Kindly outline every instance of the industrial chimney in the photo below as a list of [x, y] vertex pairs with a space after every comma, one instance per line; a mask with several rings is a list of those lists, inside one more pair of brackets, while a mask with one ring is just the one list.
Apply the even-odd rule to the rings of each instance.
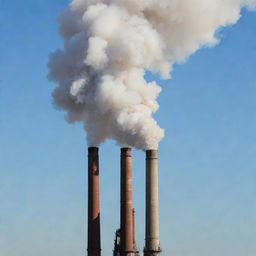
[[100, 225], [100, 211], [99, 188], [99, 166], [98, 147], [89, 147], [88, 150], [88, 245], [87, 249], [88, 253], [87, 256], [101, 256], [101, 248]]
[[159, 208], [158, 203], [159, 205], [158, 198], [158, 150], [147, 150], [146, 153], [146, 228], [145, 241], [144, 256], [159, 256], [161, 251], [160, 245], [159, 228]]
[[121, 177], [120, 181], [121, 193], [121, 198], [120, 221], [121, 225], [120, 232], [120, 256], [135, 256], [137, 252], [134, 247], [134, 222], [132, 202], [132, 159], [131, 152], [132, 152], [131, 148], [121, 148]]
[[139, 251], [137, 247], [136, 238], [136, 232], [135, 217], [135, 210], [133, 207], [133, 248], [135, 252], [134, 256], [135, 254], [135, 256], [139, 256]]

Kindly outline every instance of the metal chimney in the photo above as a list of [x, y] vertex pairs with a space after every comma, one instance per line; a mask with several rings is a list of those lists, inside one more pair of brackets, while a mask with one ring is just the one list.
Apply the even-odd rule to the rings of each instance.
[[100, 211], [99, 188], [99, 166], [98, 147], [89, 147], [88, 150], [88, 247], [87, 252], [88, 250], [88, 256], [101, 256], [101, 248], [100, 225]]
[[159, 228], [159, 218], [158, 185], [158, 150], [147, 150], [146, 153], [146, 230], [145, 241], [144, 256], [159, 256], [161, 251], [160, 245]]
[[132, 195], [132, 159], [131, 152], [132, 152], [131, 148], [121, 148], [121, 178], [120, 182], [121, 192], [121, 198], [120, 221], [121, 225], [120, 236], [120, 256], [134, 256], [135, 254], [134, 248], [133, 227], [133, 218]]

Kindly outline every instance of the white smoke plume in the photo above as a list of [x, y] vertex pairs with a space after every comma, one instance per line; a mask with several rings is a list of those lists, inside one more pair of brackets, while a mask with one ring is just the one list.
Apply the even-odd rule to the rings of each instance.
[[70, 123], [79, 121], [83, 122], [87, 133], [88, 145], [97, 146], [107, 139], [113, 139], [123, 146], [131, 146], [140, 149], [156, 149], [165, 132], [158, 125], [152, 115], [159, 107], [156, 101], [161, 89], [154, 81], [149, 83], [144, 79], [145, 71], [158, 72], [165, 78], [169, 78], [173, 64], [184, 61], [193, 53], [202, 47], [215, 45], [219, 41], [216, 37], [216, 31], [222, 27], [234, 24], [239, 20], [242, 8], [255, 8], [256, 0], [73, 0], [68, 8], [62, 12], [59, 18], [60, 32], [64, 40], [64, 49], [55, 51], [50, 57], [49, 66], [49, 79], [59, 84], [53, 93], [54, 102], [58, 106], [67, 111], [67, 119]]

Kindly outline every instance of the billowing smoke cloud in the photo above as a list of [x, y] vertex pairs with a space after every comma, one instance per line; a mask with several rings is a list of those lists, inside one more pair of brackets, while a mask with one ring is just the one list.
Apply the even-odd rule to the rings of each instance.
[[145, 71], [158, 72], [165, 78], [169, 78], [173, 64], [185, 60], [198, 49], [205, 46], [212, 46], [219, 42], [215, 34], [219, 28], [236, 23], [240, 17], [242, 7], [255, 8], [255, 0], [73, 0], [68, 8], [62, 12], [59, 18], [60, 32], [65, 42], [64, 49], [55, 51], [50, 57], [49, 66], [49, 79], [58, 83], [58, 86], [53, 93], [54, 101], [56, 105], [67, 111], [67, 118], [69, 122], [82, 121], [87, 132], [88, 145], [97, 146], [108, 138], [116, 140], [121, 146], [131, 146], [141, 149], [152, 149], [157, 148], [159, 141], [164, 137], [164, 132], [151, 115], [158, 109], [157, 98], [161, 90], [159, 86], [154, 82], [149, 83], [144, 79]]

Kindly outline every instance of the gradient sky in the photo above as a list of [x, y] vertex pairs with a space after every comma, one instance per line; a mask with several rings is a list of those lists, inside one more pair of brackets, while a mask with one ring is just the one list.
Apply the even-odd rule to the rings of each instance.
[[[195, 54], [185, 63], [175, 66], [172, 80], [160, 81], [163, 91], [159, 99], [161, 107], [156, 116], [160, 125], [165, 128], [166, 136], [160, 145], [160, 179], [161, 241], [164, 251], [162, 256], [256, 256], [256, 114], [256, 78], [255, 74], [256, 52], [256, 13], [243, 11], [243, 15], [238, 24], [220, 31], [221, 43], [214, 48], [201, 50]], [[64, 113], [55, 109], [52, 104], [51, 93], [55, 86], [46, 79], [48, 54], [63, 44], [58, 34], [56, 19], [58, 12], [68, 4], [68, 0], [32, 0], [20, 1], [0, 0], [0, 181], [0, 256], [80, 256], [86, 254], [86, 211], [87, 197], [86, 156], [87, 147], [82, 124], [70, 125], [65, 122]], [[114, 142], [110, 141], [100, 147], [101, 181], [101, 202], [102, 240], [103, 256], [111, 255], [115, 230], [119, 225], [119, 148]], [[143, 250], [144, 230], [144, 198], [145, 172], [144, 153], [134, 150], [134, 205], [136, 209], [137, 241], [140, 249]], [[153, 79], [149, 73], [146, 79]]]

